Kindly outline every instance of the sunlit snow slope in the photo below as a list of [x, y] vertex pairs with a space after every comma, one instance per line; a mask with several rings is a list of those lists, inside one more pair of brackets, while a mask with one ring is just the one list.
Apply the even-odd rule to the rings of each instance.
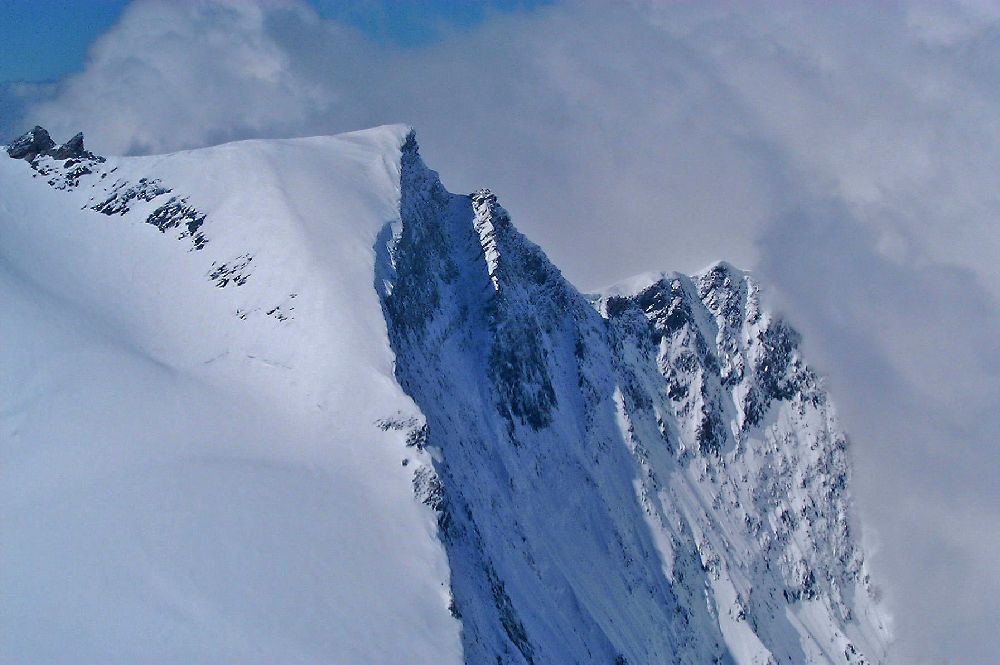
[[86, 151], [78, 138], [57, 147], [40, 127], [12, 145], [0, 163], [0, 648], [3, 663], [632, 663], [884, 663], [888, 630], [872, 589], [851, 513], [846, 440], [818, 377], [799, 358], [797, 333], [762, 307], [757, 286], [747, 274], [721, 263], [696, 276], [663, 274], [640, 278], [596, 296], [581, 296], [518, 231], [489, 191], [454, 196], [423, 163], [409, 129], [396, 126], [326, 138], [245, 142], [157, 157], [104, 159]]
[[[448, 568], [432, 512], [413, 498], [410, 468], [401, 467], [404, 433], [374, 426], [385, 414], [416, 412], [392, 377], [392, 357], [373, 279], [375, 238], [385, 223], [399, 218], [399, 149], [408, 129], [396, 126], [330, 138], [241, 143], [159, 157], [64, 161], [40, 156], [36, 172], [24, 161], [0, 157], [0, 662], [11, 663], [460, 663], [459, 623], [448, 612]], [[197, 210], [162, 232], [146, 220], [172, 202]], [[200, 216], [204, 245], [198, 250], [185, 221]], [[64, 174], [82, 166], [91, 171], [74, 182]]]

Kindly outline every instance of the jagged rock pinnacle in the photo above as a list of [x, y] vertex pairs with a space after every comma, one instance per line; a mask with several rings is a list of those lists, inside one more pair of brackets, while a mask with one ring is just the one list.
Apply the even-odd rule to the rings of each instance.
[[85, 156], [86, 152], [84, 148], [84, 137], [82, 132], [79, 132], [68, 141], [57, 148], [52, 152], [52, 156], [57, 159], [61, 159], [76, 158]]
[[47, 130], [39, 125], [14, 140], [5, 150], [11, 158], [32, 162], [40, 155], [49, 156], [58, 160], [77, 159], [88, 159], [103, 162], [104, 158], [85, 150], [83, 133], [79, 132], [67, 141], [57, 147]]
[[45, 153], [56, 147], [47, 130], [40, 126], [36, 126], [18, 138], [7, 147], [7, 152], [10, 157], [16, 159], [24, 159], [28, 161], [32, 160], [39, 154]]

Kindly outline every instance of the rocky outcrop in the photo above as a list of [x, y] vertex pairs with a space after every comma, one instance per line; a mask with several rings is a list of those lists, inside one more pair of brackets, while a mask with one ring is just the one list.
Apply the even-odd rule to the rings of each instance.
[[19, 137], [6, 147], [7, 154], [14, 159], [23, 159], [29, 162], [34, 162], [38, 156], [48, 156], [58, 160], [85, 160], [104, 161], [104, 159], [85, 150], [83, 132], [78, 133], [62, 145], [57, 146], [46, 129], [40, 126], [35, 127]]
[[23, 159], [27, 161], [31, 161], [41, 154], [46, 154], [55, 149], [56, 145], [46, 130], [40, 126], [36, 126], [13, 141], [6, 149], [9, 156], [14, 159]]
[[52, 151], [51, 155], [56, 159], [84, 158], [86, 157], [93, 158], [92, 154], [87, 152], [84, 148], [84, 140], [83, 133], [79, 132], [68, 141]]
[[206, 215], [190, 205], [185, 197], [171, 196], [167, 201], [162, 199], [173, 191], [157, 179], [139, 178], [137, 182], [108, 177], [117, 171], [117, 167], [109, 166], [106, 159], [85, 149], [83, 132], [78, 133], [58, 147], [43, 127], [37, 126], [7, 146], [7, 153], [12, 158], [25, 160], [37, 176], [43, 176], [49, 185], [55, 189], [67, 191], [76, 189], [84, 178], [90, 178], [96, 192], [86, 204], [90, 209], [108, 216], [125, 216], [135, 207], [155, 202], [158, 206], [145, 213], [145, 222], [154, 226], [163, 233], [176, 230], [178, 239], [189, 238], [194, 250], [202, 250], [208, 241], [201, 229], [206, 219]]

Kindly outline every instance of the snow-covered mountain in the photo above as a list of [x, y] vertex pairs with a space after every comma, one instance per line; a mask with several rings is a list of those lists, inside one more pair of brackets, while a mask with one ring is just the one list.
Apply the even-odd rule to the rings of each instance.
[[490, 191], [452, 195], [422, 162], [412, 130], [390, 126], [332, 137], [244, 142], [154, 157], [103, 158], [86, 151], [80, 135], [59, 146], [39, 127], [9, 146], [0, 169], [0, 649], [4, 663], [871, 663], [884, 663], [889, 630], [872, 590], [851, 510], [846, 440], [819, 377], [801, 360], [795, 330], [765, 309], [752, 277], [722, 262], [697, 275], [652, 274], [594, 295], [581, 295], [517, 229]]

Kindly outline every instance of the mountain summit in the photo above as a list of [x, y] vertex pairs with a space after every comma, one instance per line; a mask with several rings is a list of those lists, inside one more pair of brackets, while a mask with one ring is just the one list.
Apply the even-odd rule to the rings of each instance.
[[0, 650], [18, 662], [546, 663], [884, 663], [889, 631], [868, 575], [851, 508], [847, 443], [821, 379], [801, 358], [798, 333], [767, 310], [753, 277], [723, 262], [695, 275], [657, 273], [595, 294], [581, 294], [515, 226], [492, 191], [453, 195], [423, 163], [412, 129], [389, 126], [331, 137], [241, 142], [153, 157], [100, 157], [84, 150], [82, 134], [59, 146], [39, 126], [10, 145], [0, 167], [0, 452], [4, 460], [0, 493]]

